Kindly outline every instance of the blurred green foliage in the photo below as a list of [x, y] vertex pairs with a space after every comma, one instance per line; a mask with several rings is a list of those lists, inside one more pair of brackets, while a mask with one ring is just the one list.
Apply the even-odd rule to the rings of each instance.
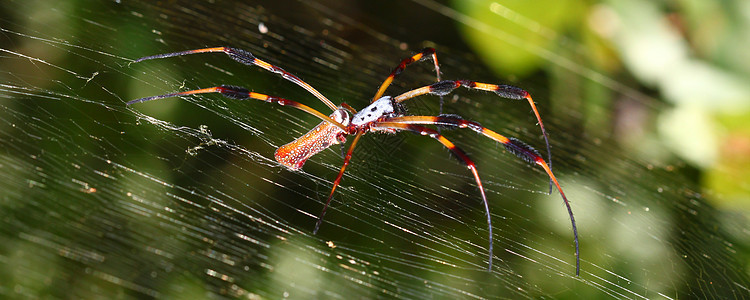
[[[666, 101], [667, 107], [656, 117], [635, 120], [636, 124], [628, 123], [639, 111], [627, 108], [618, 110], [609, 118], [596, 120], [588, 127], [603, 128], [625, 126], [612, 137], [627, 146], [653, 149], [641, 154], [668, 164], [674, 159], [654, 152], [657, 148], [669, 149], [673, 155], [686, 161], [707, 175], [700, 176], [704, 191], [718, 196], [712, 198], [717, 206], [740, 211], [750, 216], [750, 115], [750, 37], [750, 2], [742, 0], [714, 1], [688, 0], [658, 1], [636, 0], [580, 1], [508, 1], [473, 0], [452, 2], [457, 10], [489, 26], [461, 23], [466, 39], [482, 58], [501, 75], [524, 77], [540, 69], [569, 68], [566, 62], [580, 62], [576, 66], [585, 65], [589, 69], [581, 72], [590, 79], [595, 81], [599, 75], [620, 80], [636, 80], [649, 91], [644, 94]], [[581, 102], [614, 107], [623, 100], [595, 93], [581, 93]], [[572, 87], [564, 82], [570, 78], [553, 76], [564, 88], [551, 91], [553, 97], [558, 93], [569, 93]], [[655, 136], [637, 132], [657, 132]], [[653, 148], [644, 145], [659, 145]]]

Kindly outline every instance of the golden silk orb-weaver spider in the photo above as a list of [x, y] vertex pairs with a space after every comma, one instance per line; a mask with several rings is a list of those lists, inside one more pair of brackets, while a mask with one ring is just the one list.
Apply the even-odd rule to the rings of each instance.
[[[550, 189], [556, 185], [570, 216], [574, 237], [576, 261], [576, 275], [580, 274], [580, 261], [578, 235], [574, 216], [570, 205], [551, 168], [534, 148], [512, 137], [506, 137], [482, 126], [478, 123], [453, 114], [442, 114], [435, 116], [420, 116], [404, 115], [399, 108], [402, 102], [418, 96], [429, 94], [443, 96], [460, 87], [493, 92], [503, 98], [519, 100], [526, 99], [530, 105], [537, 119], [546, 143], [549, 161], [551, 162], [550, 146], [541, 118], [529, 93], [522, 89], [514, 86], [483, 83], [467, 80], [440, 80], [440, 72], [435, 49], [427, 48], [416, 54], [401, 61], [380, 86], [368, 106], [359, 111], [343, 102], [339, 107], [335, 105], [321, 93], [298, 77], [278, 67], [257, 58], [249, 52], [241, 49], [226, 47], [212, 47], [150, 56], [139, 58], [134, 62], [200, 53], [221, 52], [244, 65], [253, 65], [277, 74], [303, 88], [315, 96], [334, 112], [330, 115], [326, 115], [304, 104], [283, 98], [254, 92], [242, 87], [226, 85], [142, 98], [129, 101], [127, 105], [164, 98], [207, 93], [219, 93], [228, 98], [238, 100], [253, 99], [295, 108], [320, 118], [322, 122], [306, 134], [291, 142], [278, 148], [275, 154], [275, 159], [290, 170], [299, 170], [309, 158], [335, 144], [344, 143], [349, 135], [355, 135], [344, 156], [344, 161], [317, 221], [313, 233], [317, 233], [327, 209], [349, 163], [354, 149], [362, 135], [370, 132], [389, 133], [408, 131], [434, 138], [448, 149], [468, 167], [476, 182], [486, 211], [489, 235], [488, 257], [488, 270], [492, 270], [493, 240], [491, 217], [487, 198], [475, 164], [466, 153], [434, 129], [422, 125], [432, 125], [450, 129], [457, 128], [468, 128], [504, 145], [507, 150], [529, 163], [541, 166], [550, 177]], [[437, 83], [411, 90], [394, 97], [383, 95], [392, 82], [409, 64], [432, 58], [437, 76]]]

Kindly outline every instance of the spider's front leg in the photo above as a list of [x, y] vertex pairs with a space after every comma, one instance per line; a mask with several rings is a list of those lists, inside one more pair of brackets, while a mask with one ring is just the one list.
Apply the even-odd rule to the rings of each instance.
[[452, 152], [455, 156], [465, 164], [472, 174], [479, 189], [485, 208], [488, 226], [488, 237], [489, 241], [488, 252], [488, 271], [492, 271], [493, 251], [493, 240], [491, 216], [488, 202], [482, 182], [480, 178], [475, 164], [465, 152], [435, 130], [417, 125], [414, 123], [400, 122], [399, 117], [385, 118], [381, 121], [375, 122], [371, 125], [372, 130], [394, 130], [396, 131], [405, 130], [433, 138], [439, 142]]
[[[531, 96], [528, 92], [520, 88], [514, 86], [483, 83], [467, 80], [445, 80], [437, 83], [412, 90], [404, 93], [398, 96], [394, 97], [396, 104], [415, 97], [427, 94], [433, 94], [441, 97], [448, 94], [458, 87], [464, 87], [470, 89], [481, 90], [493, 92], [499, 96], [508, 99], [519, 100], [523, 99], [527, 100], [536, 117], [546, 144], [547, 154], [547, 162], [550, 168], [552, 164], [551, 149], [548, 136], [544, 127], [541, 117]], [[551, 195], [553, 184], [550, 179], [549, 192]]]
[[[576, 275], [578, 276], [580, 272], [580, 257], [578, 236], [576, 222], [569, 202], [560, 185], [548, 164], [542, 158], [537, 150], [517, 139], [512, 137], [506, 137], [483, 126], [476, 122], [466, 120], [457, 115], [442, 115], [438, 116], [402, 116], [390, 118], [378, 123], [379, 126], [394, 128], [400, 128], [424, 134], [425, 132], [430, 133], [431, 131], [418, 125], [430, 125], [441, 126], [451, 128], [465, 128], [470, 129], [500, 143], [510, 152], [527, 162], [542, 167], [549, 177], [551, 182], [556, 186], [562, 198], [570, 217], [574, 239], [576, 259]], [[448, 143], [443, 142], [444, 145], [455, 152]], [[439, 140], [440, 136], [438, 135], [433, 137]], [[477, 184], [481, 185], [477, 176]], [[463, 159], [459, 153], [456, 155]]]
[[421, 52], [414, 55], [406, 58], [399, 63], [393, 70], [387, 78], [385, 79], [372, 99], [372, 103], [379, 99], [383, 96], [386, 90], [392, 83], [396, 76], [400, 75], [405, 69], [409, 65], [416, 62], [431, 58], [433, 61], [436, 73], [437, 82], [441, 81], [439, 64], [437, 58], [436, 52], [434, 48], [424, 48]]

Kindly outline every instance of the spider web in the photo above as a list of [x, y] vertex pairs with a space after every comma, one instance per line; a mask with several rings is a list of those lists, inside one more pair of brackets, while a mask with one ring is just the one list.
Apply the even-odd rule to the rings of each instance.
[[[0, 79], [0, 223], [0, 295], [11, 297], [98, 297], [112, 295], [171, 297], [187, 294], [257, 298], [345, 298], [360, 297], [430, 298], [748, 298], [745, 244], [749, 234], [742, 223], [731, 218], [716, 226], [722, 214], [711, 207], [684, 166], [650, 161], [623, 149], [607, 137], [583, 128], [580, 110], [553, 104], [557, 92], [542, 78], [529, 77], [514, 83], [533, 93], [551, 136], [555, 172], [573, 205], [581, 240], [581, 277], [575, 277], [575, 258], [569, 219], [557, 191], [547, 196], [547, 175], [471, 131], [442, 130], [446, 136], [465, 150], [476, 163], [490, 202], [494, 230], [495, 266], [487, 273], [487, 226], [479, 193], [470, 173], [433, 139], [409, 134], [364, 136], [317, 236], [310, 233], [342, 161], [340, 148], [333, 147], [310, 159], [301, 171], [289, 172], [271, 159], [274, 150], [316, 126], [318, 120], [298, 111], [256, 101], [233, 101], [217, 95], [190, 96], [125, 106], [124, 102], [142, 97], [224, 84], [240, 85], [261, 93], [293, 99], [325, 112], [325, 106], [299, 87], [261, 69], [240, 65], [222, 54], [202, 54], [130, 64], [133, 59], [147, 55], [221, 45], [242, 48], [301, 77], [335, 102], [362, 108], [399, 60], [426, 46], [437, 47], [443, 78], [503, 82], [456, 39], [456, 22], [503, 37], [502, 32], [436, 1], [417, 0], [373, 8], [367, 2], [285, 1], [238, 3], [205, 1], [7, 2], [3, 6]], [[542, 150], [543, 146], [537, 123], [526, 104], [461, 89], [443, 99], [442, 112], [460, 114], [506, 136], [514, 136]], [[588, 82], [652, 114], [662, 108], [661, 103], [574, 62], [563, 60], [550, 49], [528, 49], [547, 59], [565, 76]], [[436, 81], [430, 63], [410, 65], [387, 92], [392, 95]], [[410, 114], [436, 115], [441, 111], [438, 97], [424, 97], [405, 103]], [[597, 107], [602, 119], [613, 117], [607, 107]]]

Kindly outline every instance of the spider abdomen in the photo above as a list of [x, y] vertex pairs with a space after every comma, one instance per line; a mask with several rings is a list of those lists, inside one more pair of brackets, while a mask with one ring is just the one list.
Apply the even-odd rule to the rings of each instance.
[[[277, 161], [291, 170], [299, 170], [309, 158], [333, 145], [341, 142], [345, 142], [345, 132], [340, 128], [325, 120], [304, 135], [278, 148], [274, 155]], [[344, 125], [348, 125], [349, 121], [349, 116], [346, 111], [339, 109], [334, 112], [330, 117]]]

